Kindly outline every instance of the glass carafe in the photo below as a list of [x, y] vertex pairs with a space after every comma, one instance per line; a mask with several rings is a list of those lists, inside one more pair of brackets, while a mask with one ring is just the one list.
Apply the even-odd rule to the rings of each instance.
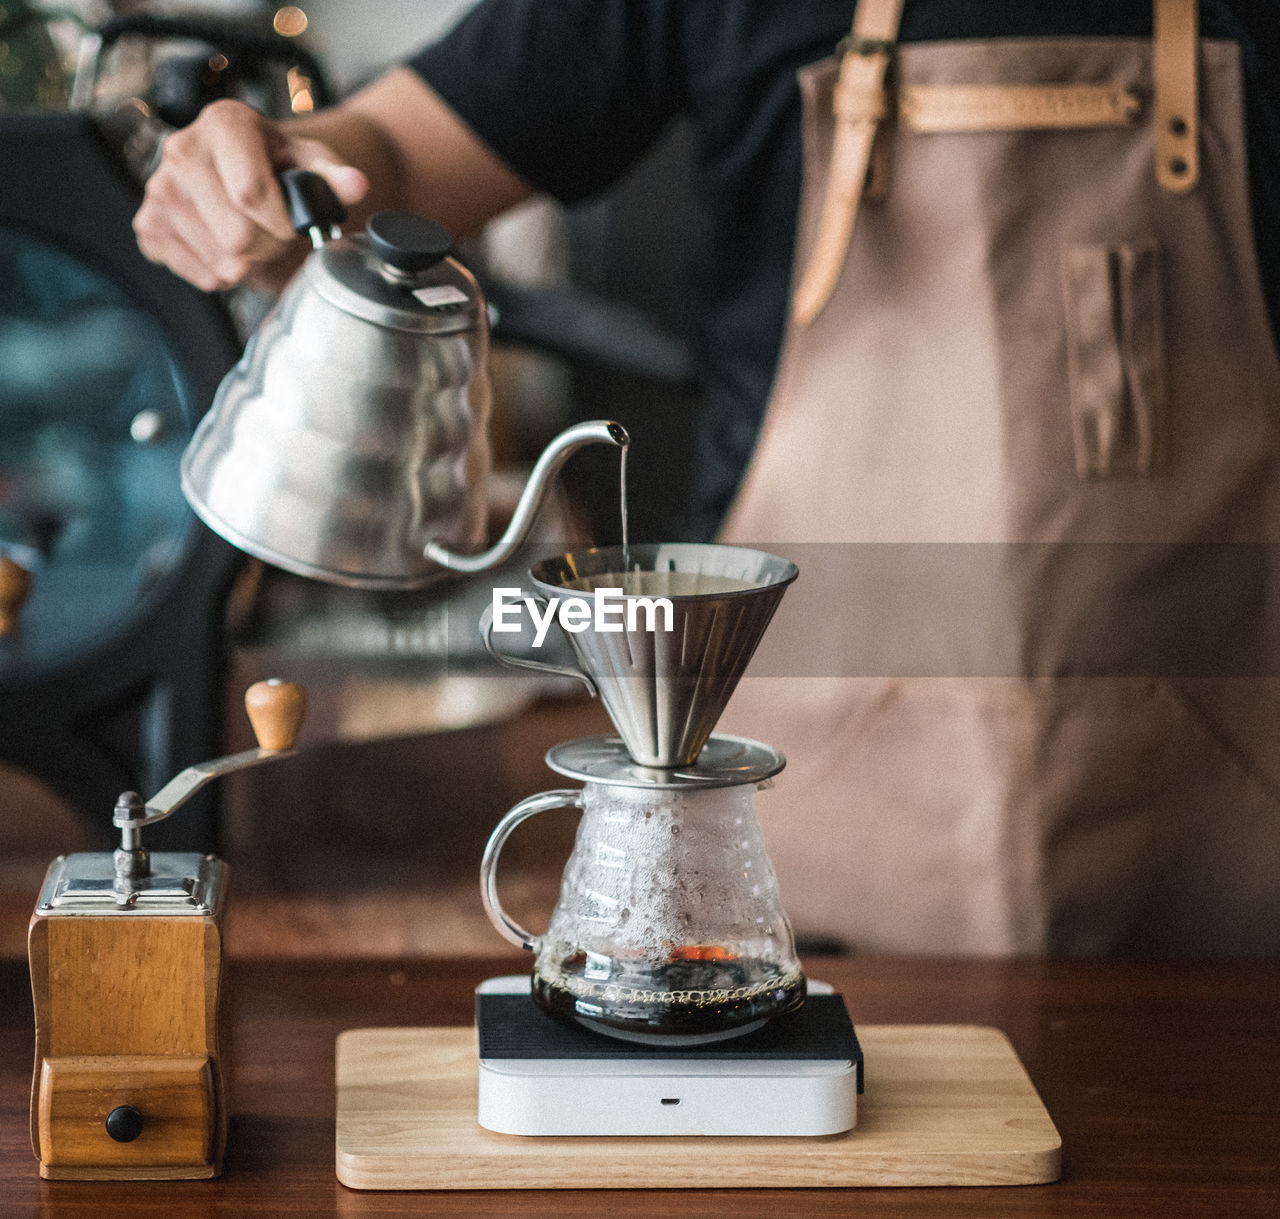
[[[708, 782], [716, 750], [746, 746], [780, 756], [753, 742], [713, 736], [710, 760], [684, 774], [657, 773], [632, 764], [616, 742], [617, 776], [591, 778], [570, 766], [556, 765], [556, 755], [599, 746], [599, 741], [571, 742], [552, 751], [549, 760], [555, 769], [589, 778], [584, 788], [550, 791], [524, 799], [505, 815], [490, 839], [482, 865], [482, 890], [488, 915], [505, 938], [534, 952], [533, 995], [543, 1009], [614, 1037], [670, 1045], [697, 1044], [741, 1035], [804, 1002], [805, 983], [752, 802], [760, 780]], [[496, 869], [501, 848], [516, 826], [537, 813], [557, 807], [578, 807], [582, 814], [574, 849], [565, 869], [559, 898], [545, 934], [535, 937], [504, 913], [497, 896]], [[602, 764], [587, 768], [597, 776], [611, 768]]]

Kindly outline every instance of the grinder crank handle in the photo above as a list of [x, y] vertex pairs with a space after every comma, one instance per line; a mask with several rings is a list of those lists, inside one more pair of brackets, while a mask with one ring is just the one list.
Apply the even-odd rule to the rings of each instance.
[[582, 789], [558, 789], [527, 797], [508, 811], [495, 828], [485, 848], [480, 871], [482, 901], [487, 916], [502, 936], [517, 946], [536, 953], [541, 939], [533, 935], [509, 917], [501, 906], [497, 893], [496, 872], [499, 854], [512, 831], [526, 819], [541, 812], [557, 808], [583, 808], [584, 795]]
[[[117, 802], [113, 824], [134, 836], [143, 827], [168, 817], [209, 781], [221, 776], [290, 755], [306, 713], [306, 694], [302, 686], [276, 678], [253, 684], [245, 694], [246, 709], [259, 744], [258, 748], [194, 765], [172, 779], [143, 806], [135, 793], [124, 793]], [[126, 850], [136, 847], [136, 842], [125, 846]]]
[[20, 613], [31, 592], [32, 578], [29, 570], [8, 555], [0, 554], [0, 637], [16, 634], [19, 626]]
[[[297, 684], [273, 678], [255, 683], [245, 693], [245, 708], [258, 743], [260, 755], [274, 755], [292, 751], [306, 714], [307, 706], [305, 689]], [[268, 756], [263, 756], [261, 760], [268, 760]]]

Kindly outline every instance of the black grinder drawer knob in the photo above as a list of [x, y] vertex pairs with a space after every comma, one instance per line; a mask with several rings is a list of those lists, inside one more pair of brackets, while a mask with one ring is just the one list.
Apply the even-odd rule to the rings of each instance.
[[134, 1141], [141, 1133], [143, 1126], [143, 1114], [132, 1105], [121, 1105], [112, 1110], [107, 1116], [105, 1124], [108, 1135], [115, 1141], [123, 1143]]

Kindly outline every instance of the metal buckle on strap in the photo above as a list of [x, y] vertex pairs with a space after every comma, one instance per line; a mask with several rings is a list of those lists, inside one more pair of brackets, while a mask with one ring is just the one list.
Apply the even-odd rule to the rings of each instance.
[[849, 54], [865, 57], [876, 55], [892, 56], [897, 46], [896, 41], [889, 39], [869, 38], [859, 37], [851, 33], [842, 38], [836, 45], [836, 55], [842, 58]]

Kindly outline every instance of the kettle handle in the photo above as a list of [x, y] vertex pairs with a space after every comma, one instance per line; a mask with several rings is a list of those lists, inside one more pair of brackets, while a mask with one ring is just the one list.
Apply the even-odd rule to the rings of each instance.
[[[487, 652], [496, 660], [509, 667], [526, 669], [574, 678], [583, 683], [592, 697], [598, 697], [598, 690], [592, 678], [583, 670], [570, 666], [563, 666], [511, 655], [500, 651], [493, 640], [493, 606], [492, 601], [484, 607], [479, 622], [479, 628], [483, 644]], [[527, 595], [522, 599], [526, 604], [530, 602], [546, 603], [544, 598]]]
[[291, 225], [298, 234], [310, 234], [313, 246], [319, 248], [326, 239], [335, 239], [341, 236], [341, 225], [347, 218], [347, 211], [324, 177], [314, 171], [295, 168], [282, 171], [276, 178], [283, 194]]
[[584, 789], [557, 789], [528, 797], [510, 809], [495, 828], [488, 841], [482, 859], [480, 873], [482, 900], [486, 914], [497, 930], [510, 942], [529, 951], [537, 952], [541, 938], [533, 935], [509, 917], [502, 907], [497, 895], [496, 872], [498, 857], [506, 841], [514, 829], [529, 817], [551, 809], [572, 807], [582, 809], [584, 800]]

